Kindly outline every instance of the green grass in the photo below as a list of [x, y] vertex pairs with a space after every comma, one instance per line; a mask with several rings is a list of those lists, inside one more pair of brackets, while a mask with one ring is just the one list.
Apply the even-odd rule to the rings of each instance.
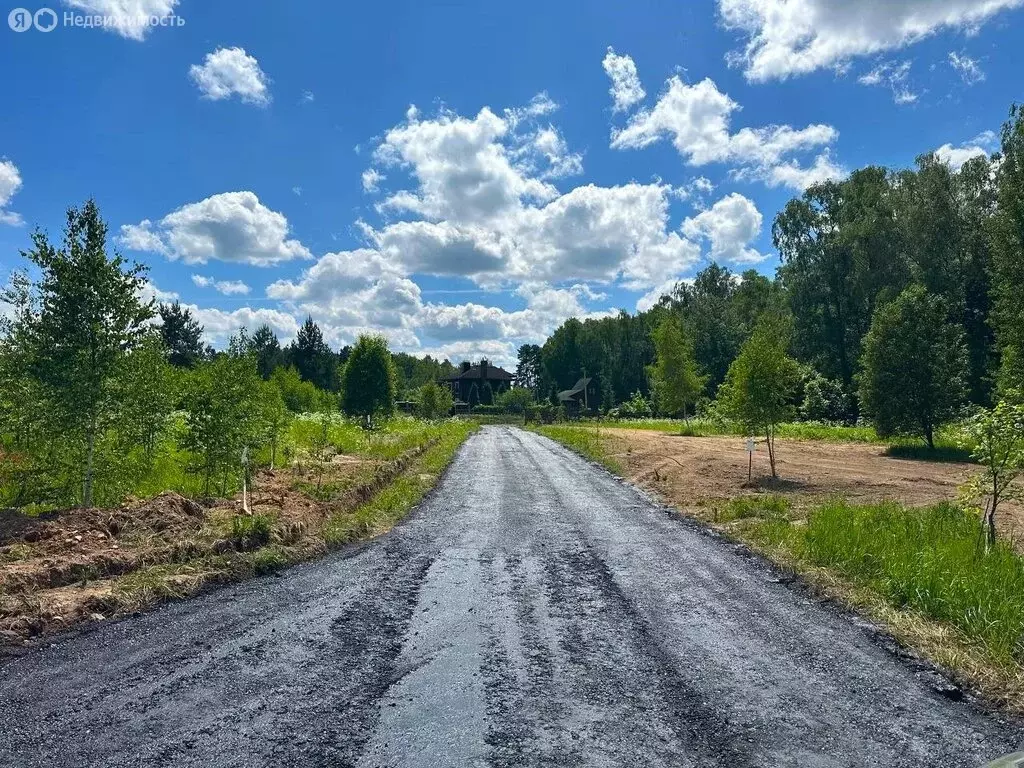
[[991, 552], [985, 553], [982, 527], [977, 517], [949, 503], [921, 509], [907, 509], [895, 503], [858, 506], [834, 500], [813, 512], [799, 542], [805, 557], [813, 563], [835, 569], [860, 584], [871, 587], [898, 607], [911, 607], [932, 618], [952, 624], [984, 645], [998, 660], [1024, 662], [1024, 561], [1007, 542], [999, 542]]
[[470, 434], [477, 429], [477, 424], [467, 421], [449, 420], [431, 425], [436, 441], [401, 474], [377, 493], [374, 497], [353, 511], [337, 513], [329, 518], [325, 527], [325, 539], [330, 546], [337, 546], [371, 537], [387, 531], [421, 501], [453, 459], [458, 449]]
[[913, 610], [924, 616], [957, 628], [967, 640], [979, 646], [998, 664], [1014, 666], [1024, 663], [1024, 559], [1004, 540], [986, 553], [982, 526], [977, 515], [949, 502], [922, 508], [908, 508], [895, 502], [855, 505], [838, 498], [811, 509], [805, 524], [791, 524], [781, 505], [771, 497], [748, 497], [731, 501], [732, 519], [757, 519], [758, 525], [746, 527], [740, 534], [784, 551], [797, 562], [826, 568], [860, 587], [869, 589], [896, 608]]
[[[394, 460], [408, 451], [433, 439], [439, 428], [437, 423], [404, 416], [398, 416], [380, 423], [374, 430], [365, 430], [358, 422], [349, 420], [338, 414], [333, 414], [328, 423], [328, 441], [335, 452], [384, 460]], [[308, 453], [321, 433], [322, 425], [320, 417], [315, 414], [302, 414], [291, 423], [285, 442], [295, 456]]]
[[605, 448], [603, 438], [599, 435], [598, 424], [588, 424], [584, 426], [556, 425], [533, 425], [528, 427], [533, 431], [563, 444], [572, 450], [595, 462], [599, 463], [613, 473], [621, 475], [625, 468], [615, 458], [609, 455]]
[[[642, 429], [693, 437], [722, 436], [745, 436], [747, 431], [740, 425], [731, 421], [700, 419], [695, 418], [687, 421], [676, 419], [599, 420], [601, 427], [631, 429]], [[843, 442], [865, 442], [869, 443], [886, 442], [878, 437], [873, 428], [869, 426], [847, 426], [810, 422], [794, 422], [780, 425], [778, 436], [792, 439], [821, 440]]]

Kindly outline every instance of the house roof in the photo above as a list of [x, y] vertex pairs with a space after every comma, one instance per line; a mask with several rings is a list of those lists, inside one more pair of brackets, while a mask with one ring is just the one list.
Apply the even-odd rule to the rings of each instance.
[[[447, 381], [482, 379], [483, 376], [480, 365], [474, 365], [467, 371], [461, 371], [446, 378]], [[510, 381], [514, 379], [514, 375], [497, 366], [489, 364], [486, 368], [486, 380], [503, 380]]]
[[588, 387], [592, 380], [592, 378], [588, 377], [579, 379], [571, 389], [559, 392], [557, 396], [560, 401], [565, 402], [572, 400], [577, 396], [584, 393], [584, 390]]

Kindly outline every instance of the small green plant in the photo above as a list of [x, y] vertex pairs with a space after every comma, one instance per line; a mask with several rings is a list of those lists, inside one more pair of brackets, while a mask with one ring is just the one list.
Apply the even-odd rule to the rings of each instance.
[[275, 572], [286, 566], [288, 562], [286, 555], [278, 547], [269, 547], [260, 550], [252, 555], [251, 563], [254, 573], [258, 575], [262, 575]]
[[983, 472], [977, 475], [967, 484], [966, 490], [969, 496], [986, 498], [983, 516], [985, 523], [987, 547], [993, 547], [996, 539], [996, 518], [999, 505], [1005, 501], [1013, 499], [1024, 499], [1024, 490], [1016, 484], [1016, 479], [1024, 473], [1024, 405], [1020, 405], [1020, 396], [1014, 393], [1011, 397], [998, 403], [994, 409], [980, 413], [969, 424], [967, 429], [968, 443], [973, 449], [973, 456], [983, 467]]
[[255, 549], [264, 546], [270, 542], [275, 520], [270, 516], [263, 514], [256, 514], [252, 515], [238, 515], [231, 519], [231, 536], [237, 547], [242, 550]]
[[788, 520], [791, 508], [791, 504], [785, 497], [775, 494], [760, 496], [742, 496], [730, 500], [727, 504], [720, 519], [724, 521], [755, 518], [766, 520]]

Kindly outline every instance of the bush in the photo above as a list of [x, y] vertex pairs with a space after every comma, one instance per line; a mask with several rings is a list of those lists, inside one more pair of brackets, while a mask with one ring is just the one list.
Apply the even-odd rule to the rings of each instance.
[[849, 400], [840, 382], [826, 378], [815, 372], [805, 381], [803, 402], [800, 408], [800, 415], [804, 420], [815, 422], [838, 423], [846, 420], [849, 410]]
[[501, 393], [496, 399], [496, 405], [505, 412], [515, 414], [523, 414], [528, 408], [534, 404], [534, 397], [532, 391], [521, 387], [517, 387]]
[[451, 412], [454, 406], [454, 400], [451, 390], [434, 382], [428, 382], [419, 391], [419, 401], [417, 410], [420, 416], [425, 419], [435, 419], [447, 417]]
[[288, 410], [294, 413], [302, 413], [316, 410], [320, 395], [320, 391], [314, 384], [302, 380], [297, 369], [293, 366], [276, 368], [271, 375], [270, 379], [280, 391]]
[[649, 401], [644, 397], [640, 391], [636, 391], [629, 400], [625, 401], [616, 408], [611, 410], [608, 414], [610, 418], [636, 419], [649, 418], [653, 415], [653, 410]]

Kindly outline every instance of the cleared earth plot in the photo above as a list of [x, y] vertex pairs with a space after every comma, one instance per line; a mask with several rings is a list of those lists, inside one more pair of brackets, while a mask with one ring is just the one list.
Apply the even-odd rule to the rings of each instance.
[[411, 518], [374, 543], [289, 570], [282, 578], [255, 580], [80, 635], [0, 665], [0, 764], [26, 766], [534, 765], [739, 766], [975, 766], [1016, 748], [1024, 736], [1021, 726], [955, 696], [930, 667], [898, 659], [875, 632], [783, 583], [776, 572], [741, 549], [667, 514], [662, 507], [545, 438], [508, 427], [487, 427], [467, 442], [438, 488]]

